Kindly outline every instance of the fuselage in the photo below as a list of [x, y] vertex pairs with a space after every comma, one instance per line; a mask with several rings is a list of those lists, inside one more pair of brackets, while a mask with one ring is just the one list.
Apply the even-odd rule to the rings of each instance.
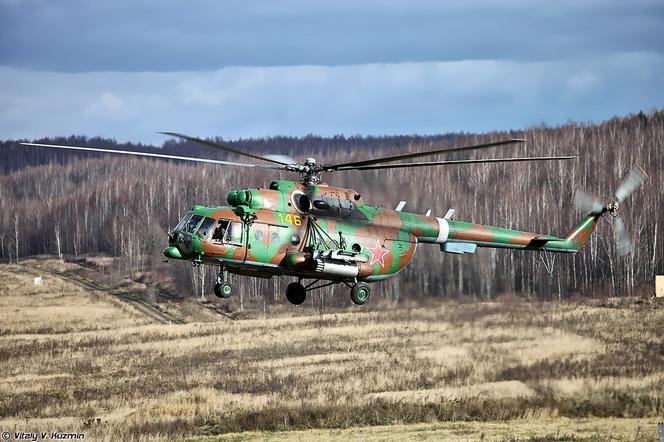
[[[210, 207], [194, 206], [171, 233], [166, 255], [173, 258], [196, 259], [209, 264], [224, 264], [231, 272], [256, 276], [289, 275], [333, 280], [338, 279], [380, 280], [397, 273], [409, 263], [419, 242], [434, 242], [438, 236], [439, 227], [435, 218], [404, 214], [367, 205], [357, 192], [321, 184], [309, 185], [288, 181], [275, 181], [266, 189], [254, 189], [231, 192], [228, 198], [229, 206]], [[404, 228], [409, 222], [418, 224]]]
[[579, 249], [567, 239], [374, 207], [366, 204], [358, 193], [352, 190], [329, 186], [323, 183], [308, 185], [291, 181], [273, 181], [267, 189], [251, 189], [230, 192], [227, 199], [228, 205], [216, 207], [193, 206], [169, 235], [169, 245], [163, 253], [170, 258], [187, 259], [206, 264], [222, 265], [234, 273], [262, 277], [285, 275], [316, 279], [377, 281], [395, 275], [410, 262], [419, 243], [441, 244], [441, 250], [450, 253], [473, 253], [476, 247], [490, 247], [538, 249], [573, 253]]

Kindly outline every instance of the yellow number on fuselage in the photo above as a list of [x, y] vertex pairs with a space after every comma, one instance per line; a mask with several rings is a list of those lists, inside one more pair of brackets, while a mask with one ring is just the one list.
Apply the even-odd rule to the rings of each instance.
[[302, 223], [301, 218], [299, 215], [295, 215], [287, 214], [284, 216], [284, 214], [280, 212], [278, 214], [281, 222], [283, 223], [287, 223], [293, 225], [300, 226]]

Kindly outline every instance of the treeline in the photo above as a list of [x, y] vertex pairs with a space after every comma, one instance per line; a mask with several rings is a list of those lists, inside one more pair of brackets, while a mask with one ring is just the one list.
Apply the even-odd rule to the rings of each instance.
[[[482, 157], [579, 153], [579, 160], [547, 163], [492, 164], [378, 171], [342, 172], [325, 176], [328, 183], [358, 190], [369, 204], [392, 208], [402, 199], [408, 202], [405, 210], [422, 213], [429, 209], [441, 217], [450, 208], [456, 208], [456, 219], [563, 236], [583, 214], [573, 208], [574, 191], [581, 188], [607, 201], [632, 164], [640, 164], [651, 177], [644, 187], [623, 204], [620, 210], [635, 248], [633, 253], [621, 258], [616, 251], [610, 220], [604, 218], [583, 252], [573, 256], [557, 255], [553, 277], [546, 273], [536, 253], [487, 249], [479, 249], [475, 255], [457, 256], [441, 253], [436, 246], [420, 245], [412, 263], [398, 276], [376, 286], [373, 296], [394, 299], [415, 297], [468, 295], [489, 298], [501, 293], [519, 293], [541, 298], [563, 297], [579, 294], [627, 294], [649, 289], [656, 273], [664, 273], [664, 242], [663, 231], [664, 183], [659, 173], [664, 167], [664, 110], [591, 124], [570, 123], [556, 128], [538, 127], [521, 131], [433, 136], [298, 138], [281, 137], [232, 141], [228, 143], [254, 152], [289, 154], [299, 159], [312, 156], [325, 163], [430, 149], [434, 146], [469, 144], [512, 137], [525, 137], [528, 145], [496, 148], [481, 153]], [[222, 205], [231, 189], [266, 186], [273, 178], [297, 179], [293, 174], [258, 172], [248, 169], [99, 154], [69, 152], [18, 146], [16, 141], [5, 141], [0, 150], [0, 259], [12, 262], [35, 254], [72, 255], [104, 253], [120, 258], [124, 274], [140, 271], [173, 276], [176, 289], [194, 294], [211, 292], [215, 269], [191, 269], [187, 263], [163, 263], [161, 252], [167, 241], [167, 231], [192, 204]], [[72, 137], [37, 140], [45, 143], [94, 146], [238, 160], [214, 149], [189, 143], [166, 141], [162, 147], [126, 144], [98, 138]], [[275, 278], [268, 281], [237, 277], [243, 305], [281, 302], [287, 280]], [[345, 287], [314, 292], [312, 302], [349, 302]]]

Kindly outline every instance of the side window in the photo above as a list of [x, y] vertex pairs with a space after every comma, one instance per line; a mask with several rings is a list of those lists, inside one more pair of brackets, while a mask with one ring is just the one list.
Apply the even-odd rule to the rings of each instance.
[[264, 224], [258, 223], [254, 223], [251, 227], [252, 233], [253, 231], [253, 236], [256, 241], [263, 241], [264, 238], [267, 230], [267, 226]]
[[288, 235], [289, 229], [285, 227], [281, 226], [274, 225], [270, 225], [268, 230], [269, 236], [269, 242], [273, 244], [279, 244], [284, 243]]
[[224, 241], [228, 228], [230, 221], [228, 220], [220, 219], [217, 224], [217, 226], [212, 237], [212, 241], [220, 243]]
[[243, 224], [240, 222], [230, 222], [230, 225], [226, 233], [226, 238], [225, 242], [237, 244], [241, 244], [243, 235]]
[[216, 223], [216, 220], [211, 218], [206, 217], [198, 229], [197, 232], [201, 238], [206, 239], [208, 238], [214, 227]]
[[224, 219], [218, 220], [218, 222], [215, 230], [211, 238], [213, 242], [236, 244], [242, 244], [243, 234], [243, 224], [240, 222], [236, 222]]

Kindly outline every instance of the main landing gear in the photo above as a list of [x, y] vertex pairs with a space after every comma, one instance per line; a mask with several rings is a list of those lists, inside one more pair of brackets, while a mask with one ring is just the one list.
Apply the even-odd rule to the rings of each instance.
[[286, 296], [288, 300], [291, 304], [298, 305], [302, 304], [306, 299], [306, 295], [307, 289], [299, 282], [294, 282], [289, 284], [286, 288]]
[[[313, 286], [319, 281], [317, 280], [306, 286], [304, 286], [299, 279], [297, 282], [290, 283], [286, 288], [286, 297], [291, 304], [300, 305], [305, 302], [307, 292], [332, 285], [338, 282], [332, 282], [317, 286]], [[368, 300], [371, 293], [371, 287], [365, 282], [359, 282], [352, 284], [344, 282], [344, 283], [351, 288], [350, 297], [353, 303], [357, 305], [364, 305]]]
[[225, 270], [223, 266], [220, 266], [218, 275], [217, 277], [217, 281], [214, 287], [214, 293], [217, 297], [222, 298], [229, 298], [232, 294], [233, 290], [233, 286], [229, 282], [225, 281]]
[[358, 305], [362, 305], [370, 298], [371, 290], [369, 284], [363, 282], [359, 282], [352, 286], [350, 295], [352, 302]]

